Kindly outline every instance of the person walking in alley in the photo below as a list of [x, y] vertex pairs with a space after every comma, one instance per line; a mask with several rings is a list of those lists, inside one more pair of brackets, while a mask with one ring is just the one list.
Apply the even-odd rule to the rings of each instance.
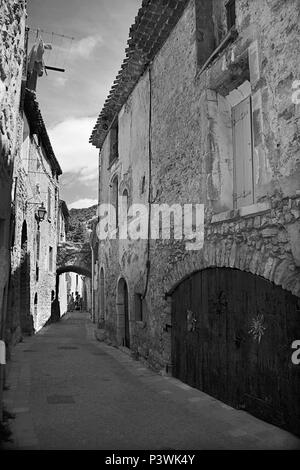
[[69, 304], [69, 311], [72, 311], [70, 312], [74, 311], [75, 305], [74, 294], [72, 291], [71, 298]]

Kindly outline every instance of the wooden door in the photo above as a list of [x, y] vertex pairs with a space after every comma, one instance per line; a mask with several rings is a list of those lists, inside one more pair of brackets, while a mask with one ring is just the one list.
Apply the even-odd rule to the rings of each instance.
[[263, 419], [300, 434], [300, 367], [291, 362], [293, 340], [300, 339], [300, 306], [298, 298], [260, 277], [234, 269], [216, 268], [198, 272], [182, 282], [172, 294], [172, 360], [175, 377], [235, 407], [245, 409]]

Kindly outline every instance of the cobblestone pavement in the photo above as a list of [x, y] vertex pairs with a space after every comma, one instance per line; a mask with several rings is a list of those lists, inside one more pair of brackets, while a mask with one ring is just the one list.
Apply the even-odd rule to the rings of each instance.
[[8, 381], [9, 390], [5, 392], [5, 401], [7, 409], [15, 414], [16, 418], [11, 421], [14, 442], [6, 445], [6, 449], [71, 449], [142, 450], [225, 449], [300, 449], [300, 440], [287, 432], [261, 421], [242, 411], [235, 410], [219, 401], [170, 377], [158, 375], [122, 351], [95, 340], [94, 327], [87, 313], [74, 312], [65, 316], [59, 323], [48, 326], [33, 337], [27, 338], [16, 347], [10, 366]]

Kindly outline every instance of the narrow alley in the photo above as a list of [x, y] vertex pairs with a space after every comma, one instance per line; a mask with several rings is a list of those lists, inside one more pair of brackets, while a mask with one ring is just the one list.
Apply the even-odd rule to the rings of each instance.
[[0, 448], [5, 456], [23, 454], [17, 450], [100, 450], [113, 453], [172, 452], [213, 450], [300, 450], [300, 4], [297, 0], [57, 0], [0, 0]]
[[219, 401], [170, 377], [158, 375], [122, 351], [95, 340], [94, 326], [86, 312], [74, 312], [66, 315], [60, 322], [46, 327], [33, 337], [28, 337], [16, 347], [10, 366], [9, 390], [5, 392], [6, 407], [16, 415], [12, 421], [13, 443], [6, 444], [5, 449], [82, 449], [131, 450], [154, 449], [158, 450], [209, 449], [300, 449], [300, 440], [285, 431], [268, 424], [242, 411], [235, 410]]

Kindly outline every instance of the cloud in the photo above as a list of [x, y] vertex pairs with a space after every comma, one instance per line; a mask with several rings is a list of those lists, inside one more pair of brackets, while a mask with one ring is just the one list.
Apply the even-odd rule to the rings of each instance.
[[98, 200], [96, 199], [83, 198], [85, 199], [81, 199], [70, 204], [68, 204], [68, 208], [70, 209], [74, 208], [78, 209], [83, 208], [87, 208], [92, 206], [98, 203]]
[[60, 76], [58, 77], [54, 77], [53, 82], [55, 86], [60, 87], [64, 87], [68, 79], [64, 77], [60, 77]]
[[72, 55], [76, 55], [81, 57], [84, 58], [89, 58], [94, 50], [97, 46], [102, 44], [103, 40], [101, 36], [99, 35], [96, 35], [92, 36], [88, 36], [74, 43], [74, 44], [71, 51]]
[[70, 118], [58, 124], [49, 130], [49, 136], [56, 156], [61, 166], [64, 173], [72, 173], [78, 184], [96, 179], [98, 174], [98, 150], [89, 143], [89, 138], [96, 121], [96, 117], [84, 117], [82, 118]]

